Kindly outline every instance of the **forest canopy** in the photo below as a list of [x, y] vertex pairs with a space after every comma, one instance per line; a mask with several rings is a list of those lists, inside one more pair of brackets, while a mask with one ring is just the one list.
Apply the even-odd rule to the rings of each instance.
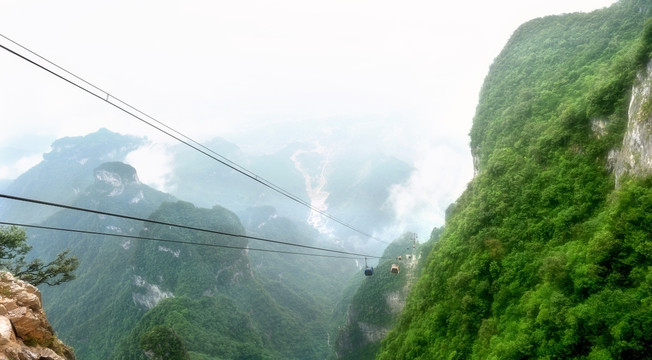
[[460, 359], [585, 358], [597, 359], [649, 357], [652, 350], [652, 216], [652, 180], [628, 177], [617, 188], [608, 164], [610, 152], [620, 147], [627, 126], [629, 98], [637, 71], [644, 70], [650, 58], [652, 28], [649, 18], [652, 5], [649, 1], [628, 0], [592, 13], [545, 17], [521, 25], [492, 65], [484, 84], [471, 133], [471, 143], [476, 163], [476, 175], [450, 211], [443, 236], [430, 254], [428, 266], [411, 295], [398, 325], [383, 342], [379, 359]]

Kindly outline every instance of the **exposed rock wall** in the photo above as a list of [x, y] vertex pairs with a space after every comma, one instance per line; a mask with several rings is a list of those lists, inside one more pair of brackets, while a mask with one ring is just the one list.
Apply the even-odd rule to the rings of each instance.
[[612, 151], [609, 156], [610, 164], [614, 173], [616, 181], [616, 187], [618, 187], [623, 176], [627, 175], [637, 177], [652, 175], [652, 61], [650, 61], [646, 69], [638, 74], [634, 85], [632, 89], [632, 94], [628, 112], [628, 125], [621, 149]]
[[73, 350], [57, 339], [51, 326], [46, 317], [41, 305], [41, 294], [36, 287], [15, 278], [9, 272], [0, 272], [0, 360], [18, 359], [23, 360], [65, 360], [75, 359]]

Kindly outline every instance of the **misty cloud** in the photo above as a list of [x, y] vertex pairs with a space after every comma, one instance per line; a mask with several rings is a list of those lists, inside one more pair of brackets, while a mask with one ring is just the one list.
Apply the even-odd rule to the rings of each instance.
[[10, 163], [0, 166], [0, 179], [13, 179], [23, 173], [43, 160], [43, 156], [40, 154], [32, 154], [34, 155], [25, 156], [20, 158], [14, 162]]
[[174, 156], [169, 149], [169, 145], [162, 143], [148, 143], [129, 153], [124, 161], [137, 169], [139, 178], [141, 182], [150, 186], [160, 191], [167, 192], [173, 192], [177, 184], [171, 184], [171, 180], [173, 173], [173, 166]]
[[444, 145], [437, 145], [423, 151], [423, 157], [415, 161], [415, 169], [407, 182], [392, 187], [389, 199], [389, 205], [395, 210], [398, 226], [397, 232], [412, 231], [424, 236], [428, 236], [434, 226], [440, 226], [444, 224], [445, 210], [462, 193], [473, 174], [472, 166], [460, 166], [460, 164], [470, 164], [470, 154], [458, 150], [450, 146]]

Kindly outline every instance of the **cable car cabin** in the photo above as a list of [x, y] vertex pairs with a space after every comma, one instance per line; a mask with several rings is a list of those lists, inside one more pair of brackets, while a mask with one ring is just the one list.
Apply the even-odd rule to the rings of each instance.
[[402, 260], [402, 256], [398, 256], [398, 261], [401, 261]]
[[364, 274], [366, 276], [372, 276], [373, 274], [373, 267], [365, 267]]
[[390, 271], [392, 273], [398, 274], [399, 272], [399, 266], [396, 264], [392, 264]]

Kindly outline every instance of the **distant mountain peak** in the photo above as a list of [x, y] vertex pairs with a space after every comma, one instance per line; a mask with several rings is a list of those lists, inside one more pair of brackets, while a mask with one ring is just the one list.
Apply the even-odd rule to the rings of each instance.
[[97, 131], [83, 136], [69, 137], [65, 137], [55, 140], [51, 146], [52, 150], [44, 155], [44, 160], [55, 160], [59, 159], [74, 160], [82, 164], [90, 158], [98, 158], [101, 160], [118, 160], [122, 158], [129, 152], [134, 150], [143, 144], [147, 140], [130, 135], [122, 135], [103, 128]]

